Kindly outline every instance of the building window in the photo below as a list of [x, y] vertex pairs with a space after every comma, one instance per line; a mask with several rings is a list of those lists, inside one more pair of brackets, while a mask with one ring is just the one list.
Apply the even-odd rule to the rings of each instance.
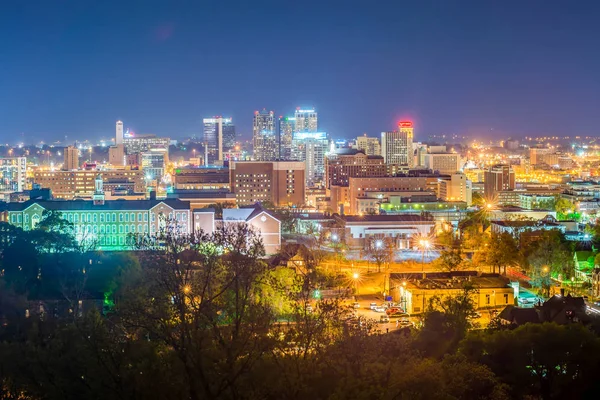
[[116, 225], [113, 225], [112, 228], [112, 233], [115, 234], [116, 234]]
[[509, 298], [508, 294], [504, 294], [504, 298], [505, 304], [508, 304], [508, 296]]
[[[127, 213], [126, 212], [124, 216], [125, 218], [125, 222], [129, 222], [129, 214]], [[121, 213], [120, 215], [120, 220], [122, 220], [121, 216], [123, 215]]]
[[138, 231], [136, 232], [141, 233], [142, 231], [142, 225], [140, 224], [138, 224]]
[[135, 221], [135, 213], [132, 212], [130, 216], [130, 221], [133, 222]]
[[119, 233], [122, 234], [123, 232], [123, 225], [119, 225]]
[[128, 235], [129, 231], [129, 225], [125, 225], [125, 233], [127, 233]]
[[123, 213], [119, 213], [119, 222], [123, 222]]
[[100, 222], [104, 222], [104, 213], [101, 213], [100, 216]]
[[141, 222], [142, 220], [142, 213], [138, 213], [138, 222]]
[[148, 222], [148, 214], [146, 213], [144, 213], [143, 221], [146, 222]]
[[486, 305], [489, 305], [490, 303], [490, 295], [488, 294], [486, 294]]
[[97, 223], [97, 221], [98, 217], [96, 213], [94, 213], [93, 216], [93, 222], [96, 223]]
[[27, 223], [29, 223], [29, 215], [27, 214], [25, 214], [24, 218], [24, 222]]
[[87, 222], [91, 222], [91, 213], [88, 213], [87, 216]]
[[21, 223], [22, 221], [22, 216], [23, 215], [19, 214], [17, 216], [17, 223]]
[[131, 224], [131, 232], [134, 233], [135, 231], [135, 224]]

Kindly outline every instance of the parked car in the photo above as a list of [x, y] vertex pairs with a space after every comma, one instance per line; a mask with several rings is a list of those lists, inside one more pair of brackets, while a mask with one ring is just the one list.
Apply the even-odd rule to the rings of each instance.
[[395, 313], [401, 312], [403, 311], [399, 308], [393, 307], [392, 308], [388, 308], [386, 311], [386, 313], [388, 316]]
[[376, 312], [383, 313], [387, 312], [386, 311], [386, 308], [382, 306], [377, 306], [372, 309]]
[[377, 303], [372, 302], [371, 304], [370, 302], [370, 309], [373, 310], [377, 307]]
[[386, 315], [381, 315], [379, 321], [381, 323], [389, 323], [390, 321], [389, 317]]
[[360, 304], [358, 302], [354, 302], [353, 304], [353, 308], [357, 309], [360, 308]]
[[402, 327], [408, 327], [413, 326], [413, 324], [410, 320], [406, 318], [403, 318], [399, 320], [399, 326]]
[[408, 319], [409, 316], [410, 315], [401, 311], [397, 311], [397, 312], [389, 314], [388, 312], [388, 316], [391, 318], [399, 318]]

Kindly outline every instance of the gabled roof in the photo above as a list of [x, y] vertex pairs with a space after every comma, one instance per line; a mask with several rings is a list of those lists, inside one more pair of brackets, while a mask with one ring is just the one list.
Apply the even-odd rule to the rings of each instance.
[[508, 305], [500, 312], [499, 317], [504, 320], [517, 325], [521, 325], [527, 323], [541, 323], [540, 317], [536, 309], [532, 308], [524, 308], [516, 307], [513, 305]]
[[245, 206], [235, 209], [223, 209], [223, 221], [249, 221], [262, 213], [266, 213], [274, 219], [280, 221], [271, 211], [264, 209], [259, 203], [249, 206]]

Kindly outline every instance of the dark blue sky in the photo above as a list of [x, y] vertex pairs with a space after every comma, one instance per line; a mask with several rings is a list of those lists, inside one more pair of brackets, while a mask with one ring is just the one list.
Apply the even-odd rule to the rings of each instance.
[[0, 140], [14, 142], [24, 133], [26, 140], [79, 139], [113, 135], [115, 120], [121, 119], [136, 132], [182, 137], [201, 133], [201, 118], [218, 114], [233, 117], [240, 133], [249, 138], [253, 111], [265, 107], [279, 114], [292, 113], [296, 106], [316, 106], [322, 128], [336, 137], [354, 137], [364, 132], [375, 134], [392, 128], [399, 117], [415, 120], [417, 140], [429, 134], [454, 133], [493, 137], [498, 134], [597, 134], [600, 123], [600, 2], [532, 0], [484, 1], [345, 0], [259, 1], [198, 0], [186, 2], [145, 0], [135, 1], [26, 1], [2, 1], [0, 20]]

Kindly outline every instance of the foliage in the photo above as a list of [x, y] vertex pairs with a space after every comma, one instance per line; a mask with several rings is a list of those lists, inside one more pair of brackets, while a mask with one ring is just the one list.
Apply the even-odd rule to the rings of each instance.
[[486, 247], [485, 256], [486, 262], [493, 267], [493, 273], [497, 270], [501, 273], [504, 268], [504, 274], [508, 266], [515, 265], [519, 259], [517, 243], [509, 233], [505, 232], [501, 233], [492, 233], [489, 242], [489, 246]]
[[379, 238], [371, 237], [367, 245], [366, 253], [369, 258], [376, 264], [378, 272], [381, 272], [381, 267], [386, 263], [393, 261], [393, 243], [390, 237]]
[[460, 248], [452, 248], [448, 249], [445, 249], [440, 252], [440, 257], [435, 261], [435, 265], [442, 271], [447, 272], [459, 271], [458, 270], [462, 269], [464, 261], [462, 252]]
[[527, 243], [521, 250], [524, 257], [529, 267], [529, 273], [533, 278], [532, 283], [534, 286], [540, 288], [544, 293], [549, 294], [550, 280], [552, 276], [556, 277], [561, 276], [566, 279], [573, 275], [574, 271], [573, 251], [561, 232], [554, 230], [542, 232], [537, 240]]

